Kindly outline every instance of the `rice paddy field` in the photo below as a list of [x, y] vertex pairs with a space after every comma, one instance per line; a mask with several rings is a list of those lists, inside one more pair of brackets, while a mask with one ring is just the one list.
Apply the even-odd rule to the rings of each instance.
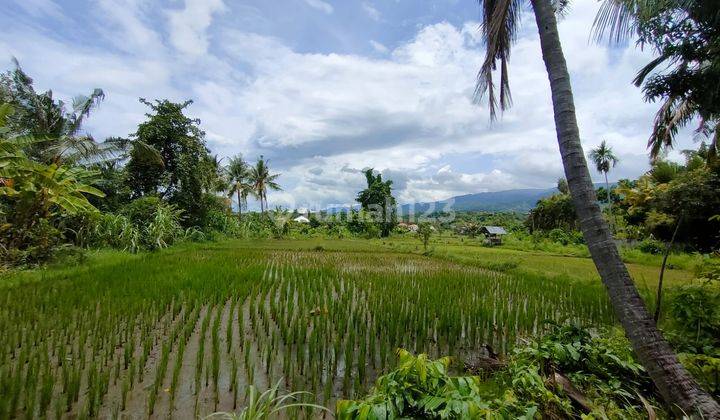
[[[463, 360], [487, 343], [500, 353], [508, 352], [520, 339], [537, 333], [545, 320], [570, 320], [598, 326], [611, 324], [615, 321], [601, 285], [589, 273], [587, 279], [535, 274], [528, 271], [492, 269], [492, 265], [464, 263], [462, 259], [477, 260], [460, 253], [431, 258], [402, 250], [402, 245], [373, 241], [229, 241], [225, 243], [183, 245], [157, 253], [134, 255], [101, 251], [79, 266], [17, 273], [0, 278], [0, 418], [193, 418], [219, 411], [231, 411], [243, 406], [250, 383], [262, 390], [280, 381], [283, 389], [310, 391], [309, 401], [332, 407], [336, 399], [357, 397], [368, 390], [377, 376], [393, 367], [397, 347], [436, 356], [451, 355]], [[290, 418], [319, 417], [319, 412], [290, 411]]]

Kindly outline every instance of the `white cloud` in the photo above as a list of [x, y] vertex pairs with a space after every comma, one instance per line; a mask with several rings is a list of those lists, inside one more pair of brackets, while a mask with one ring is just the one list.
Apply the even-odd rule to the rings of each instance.
[[367, 2], [363, 2], [362, 5], [363, 9], [368, 16], [369, 17], [373, 20], [376, 21], [380, 21], [381, 19], [381, 14], [371, 3]]
[[388, 52], [389, 51], [387, 47], [381, 43], [374, 40], [370, 40], [370, 43], [374, 50], [379, 53], [384, 54]]
[[305, 3], [309, 5], [311, 7], [321, 11], [327, 14], [332, 14], [334, 10], [333, 6], [330, 4], [324, 1], [320, 0], [305, 0]]
[[[255, 77], [242, 92], [239, 101], [253, 108], [236, 111], [249, 116], [254, 128], [250, 145], [277, 159], [286, 168], [286, 179], [295, 181], [297, 195], [327, 202], [352, 201], [356, 186], [349, 183], [348, 176], [362, 183], [362, 175], [341, 173], [335, 168], [372, 166], [380, 170], [396, 169], [405, 172], [409, 177], [397, 191], [402, 200], [445, 198], [455, 194], [523, 187], [544, 187], [552, 185], [562, 172], [555, 134], [548, 84], [536, 34], [531, 31], [517, 42], [511, 63], [511, 80], [515, 105], [497, 124], [489, 125], [486, 108], [472, 104], [474, 78], [482, 59], [476, 23], [470, 22], [459, 28], [445, 22], [422, 28], [413, 39], [392, 51], [389, 58], [380, 60], [350, 55], [300, 54], [286, 48], [280, 54], [251, 56], [244, 50], [241, 58], [252, 65]], [[576, 101], [583, 137], [591, 144], [610, 133], [617, 143], [626, 144], [617, 150], [628, 157], [645, 154], [642, 131], [654, 107], [643, 103], [641, 94], [630, 82], [635, 69], [646, 57], [632, 49], [612, 59], [606, 47], [586, 44], [587, 37], [576, 36], [581, 27], [588, 28], [594, 14], [592, 10], [575, 20], [570, 17], [561, 23], [561, 31], [576, 90]], [[465, 172], [455, 171], [452, 166], [433, 172], [434, 165], [465, 159], [474, 156], [488, 166]], [[637, 175], [645, 166], [635, 158], [628, 158], [636, 166], [630, 171]], [[319, 186], [318, 178], [334, 181]], [[311, 167], [321, 175], [308, 175]], [[604, 77], [598, 78], [599, 67]]]
[[99, 0], [96, 4], [95, 17], [93, 24], [102, 36], [120, 50], [129, 53], [152, 56], [159, 54], [163, 48], [160, 36], [151, 26], [142, 20], [143, 6], [141, 0]]
[[[301, 52], [281, 39], [222, 26], [208, 35], [213, 16], [226, 8], [218, 1], [185, 0], [183, 9], [170, 12], [169, 34], [164, 34], [147, 22], [146, 0], [130, 0], [114, 14], [98, 13], [96, 22], [102, 33], [118, 49], [94, 48], [50, 37], [34, 28], [18, 25], [0, 34], [0, 56], [16, 55], [41, 88], [54, 88], [56, 95], [65, 99], [101, 86], [108, 97], [88, 121], [88, 131], [99, 137], [132, 133], [146, 111], [136, 98], [196, 99], [188, 114], [200, 118], [213, 152], [224, 156], [241, 152], [250, 159], [263, 153], [281, 175], [284, 192], [270, 194], [270, 203], [309, 207], [353, 202], [356, 191], [364, 185], [363, 168], [373, 167], [395, 182], [397, 201], [435, 200], [461, 194], [524, 187], [550, 187], [562, 173], [553, 119], [549, 88], [533, 20], [526, 16], [525, 28], [513, 49], [509, 72], [515, 105], [497, 123], [490, 124], [485, 106], [472, 104], [475, 76], [484, 56], [475, 21], [458, 26], [445, 22], [422, 26], [410, 39], [391, 50], [376, 41], [369, 42], [378, 53], [371, 57], [350, 54]], [[630, 81], [649, 55], [632, 48], [614, 51], [586, 42], [597, 5], [593, 0], [578, 0], [571, 14], [560, 23], [560, 32], [573, 83], [578, 119], [586, 150], [607, 138], [622, 160], [610, 177], [637, 176], [647, 166], [645, 144], [656, 105], [643, 103], [641, 92]], [[117, 10], [117, 0], [99, 0], [97, 11]], [[187, 60], [185, 56], [204, 53], [202, 60]]]
[[185, 0], [185, 7], [180, 10], [168, 12], [170, 31], [170, 39], [173, 46], [179, 51], [190, 56], [198, 56], [206, 53], [208, 48], [209, 42], [207, 34], [207, 30], [211, 24], [214, 14], [225, 11], [226, 7], [222, 0]]

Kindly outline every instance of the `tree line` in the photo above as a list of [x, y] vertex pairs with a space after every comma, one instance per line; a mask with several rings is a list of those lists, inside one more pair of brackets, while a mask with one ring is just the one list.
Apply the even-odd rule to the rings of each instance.
[[[99, 142], [82, 129], [84, 121], [106, 96], [101, 89], [95, 89], [89, 96], [77, 96], [70, 106], [54, 98], [52, 91], [36, 92], [32, 81], [15, 60], [15, 69], [0, 75], [0, 251], [5, 265], [31, 265], [47, 261], [59, 252], [70, 250], [67, 245], [90, 246], [108, 246], [132, 250], [162, 248], [181, 238], [196, 239], [206, 238], [218, 232], [236, 234], [253, 223], [269, 224], [260, 216], [243, 224], [242, 210], [250, 196], [259, 200], [262, 215], [268, 207], [267, 191], [281, 189], [277, 181], [280, 175], [272, 171], [267, 160], [262, 155], [251, 165], [240, 155], [230, 158], [226, 165], [208, 149], [200, 121], [187, 116], [186, 112], [192, 101], [177, 103], [166, 100], [140, 100], [149, 110], [135, 132], [125, 138], [115, 137]], [[237, 218], [232, 214], [231, 197], [237, 198]]]

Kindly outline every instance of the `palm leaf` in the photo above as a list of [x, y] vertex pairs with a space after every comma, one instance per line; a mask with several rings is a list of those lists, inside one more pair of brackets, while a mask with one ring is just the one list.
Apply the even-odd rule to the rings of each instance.
[[[517, 0], [480, 0], [483, 12], [481, 27], [481, 33], [486, 49], [485, 57], [477, 76], [477, 80], [473, 99], [477, 102], [482, 101], [486, 94], [488, 102], [491, 120], [496, 118], [498, 105], [502, 111], [510, 107], [512, 102], [509, 84], [508, 62], [512, 43], [515, 41], [519, 24], [521, 2]], [[495, 84], [493, 80], [493, 74], [499, 63], [500, 71], [500, 85], [499, 100], [495, 90]]]

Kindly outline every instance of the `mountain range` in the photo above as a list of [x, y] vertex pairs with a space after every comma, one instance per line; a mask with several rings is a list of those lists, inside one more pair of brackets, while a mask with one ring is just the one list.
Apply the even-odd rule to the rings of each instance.
[[415, 213], [421, 213], [446, 210], [461, 211], [481, 211], [496, 212], [507, 211], [526, 212], [535, 207], [538, 200], [551, 195], [557, 193], [557, 188], [548, 188], [546, 189], [520, 189], [492, 192], [486, 192], [462, 195], [439, 201], [431, 202], [425, 202], [410, 204], [406, 204], [399, 206], [402, 214], [407, 214], [412, 211]]
[[[535, 207], [538, 200], [559, 193], [556, 187], [541, 189], [519, 189], [491, 192], [485, 192], [462, 195], [434, 202], [422, 202], [410, 204], [403, 204], [398, 206], [399, 211], [405, 215], [411, 212], [418, 213], [430, 213], [438, 211], [463, 211], [507, 212], [511, 211], [525, 213]], [[323, 210], [331, 214], [350, 211], [350, 207], [345, 206], [341, 207], [333, 207]], [[604, 183], [596, 183], [595, 188], [605, 187]], [[359, 209], [359, 205], [353, 205], [352, 208]], [[617, 183], [610, 183], [611, 188]]]

